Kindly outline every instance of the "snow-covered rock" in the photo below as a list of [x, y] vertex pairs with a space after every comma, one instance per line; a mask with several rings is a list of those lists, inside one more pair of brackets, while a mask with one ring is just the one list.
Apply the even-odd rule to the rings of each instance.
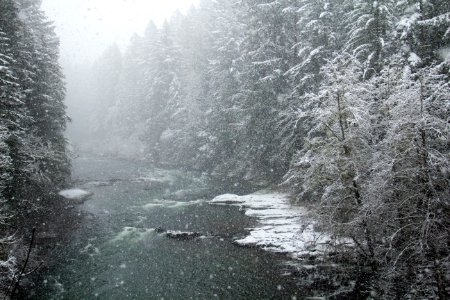
[[307, 255], [324, 251], [326, 244], [330, 243], [331, 239], [328, 235], [314, 230], [314, 221], [307, 217], [308, 211], [306, 208], [292, 205], [287, 194], [262, 191], [257, 193], [243, 196], [229, 194], [221, 195], [209, 201], [210, 204], [217, 205], [228, 205], [237, 206], [245, 210], [245, 214], [258, 219], [258, 225], [253, 228], [247, 228], [251, 232], [247, 237], [234, 241], [238, 244], [248, 246], [258, 246], [266, 250], [274, 252], [287, 253], [292, 257], [297, 258]]
[[87, 200], [89, 197], [93, 195], [92, 193], [81, 189], [76, 188], [74, 189], [69, 189], [60, 191], [58, 194], [66, 199], [71, 201], [77, 204], [80, 204]]

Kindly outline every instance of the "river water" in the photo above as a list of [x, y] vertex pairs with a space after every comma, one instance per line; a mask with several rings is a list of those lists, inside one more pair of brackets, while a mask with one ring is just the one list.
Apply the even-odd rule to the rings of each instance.
[[[74, 160], [73, 178], [77, 186], [92, 192], [93, 197], [79, 207], [82, 223], [71, 235], [67, 243], [56, 247], [52, 257], [52, 265], [39, 277], [37, 287], [28, 294], [28, 299], [303, 299], [303, 292], [297, 288], [297, 279], [290, 276], [285, 257], [256, 249], [239, 247], [232, 243], [233, 238], [245, 236], [247, 227], [252, 226], [254, 221], [236, 207], [216, 206], [210, 205], [194, 191], [204, 191], [204, 181], [202, 177], [188, 172], [155, 169], [143, 163], [92, 157], [81, 157]], [[157, 228], [167, 230], [176, 230], [198, 232], [205, 236], [187, 240], [170, 239]]]

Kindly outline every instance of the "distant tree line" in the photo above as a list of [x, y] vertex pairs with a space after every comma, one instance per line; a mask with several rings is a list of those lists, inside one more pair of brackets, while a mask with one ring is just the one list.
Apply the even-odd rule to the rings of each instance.
[[50, 209], [52, 195], [67, 182], [70, 174], [70, 165], [66, 151], [66, 141], [63, 134], [67, 120], [64, 103], [65, 89], [62, 72], [58, 62], [59, 41], [54, 32], [53, 27], [40, 9], [40, 0], [0, 0], [0, 284], [10, 284], [23, 261], [19, 261], [21, 251], [21, 236], [32, 230], [24, 225], [45, 207]]
[[160, 28], [151, 23], [143, 36], [134, 36], [123, 56], [116, 47], [111, 47], [96, 63], [94, 68], [97, 106], [94, 116], [98, 136], [120, 152], [124, 144], [139, 145], [141, 156], [160, 164], [203, 170], [223, 183], [236, 184], [245, 181], [264, 185], [275, 183], [291, 189], [299, 201], [315, 203], [322, 224], [333, 234], [350, 238], [355, 246], [342, 251], [356, 256], [361, 266], [373, 274], [368, 294], [383, 298], [432, 298], [445, 299], [449, 296], [450, 196], [449, 136], [450, 96], [450, 2], [439, 0], [269, 0], [205, 1], [185, 16], [177, 14]]

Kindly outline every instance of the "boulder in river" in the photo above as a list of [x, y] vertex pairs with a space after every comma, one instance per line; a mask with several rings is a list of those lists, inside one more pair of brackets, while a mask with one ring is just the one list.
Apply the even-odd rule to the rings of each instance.
[[191, 232], [173, 231], [169, 230], [165, 232], [165, 235], [169, 238], [180, 240], [188, 240], [200, 237], [202, 236], [200, 233], [196, 232]]
[[76, 204], [80, 204], [84, 203], [87, 199], [93, 195], [93, 193], [81, 189], [75, 188], [76, 189], [71, 189], [63, 190], [58, 193], [61, 196], [65, 199], [70, 201], [71, 203]]

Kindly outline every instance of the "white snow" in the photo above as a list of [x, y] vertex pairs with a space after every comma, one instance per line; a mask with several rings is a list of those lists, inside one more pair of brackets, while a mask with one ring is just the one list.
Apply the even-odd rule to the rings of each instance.
[[330, 243], [331, 239], [329, 235], [319, 232], [314, 229], [314, 222], [308, 216], [308, 211], [306, 208], [292, 205], [287, 194], [263, 191], [252, 194], [243, 196], [231, 194], [221, 195], [208, 202], [214, 205], [228, 205], [237, 206], [245, 210], [245, 214], [258, 219], [258, 225], [253, 228], [247, 228], [251, 232], [247, 237], [234, 241], [242, 245], [255, 245], [269, 251], [289, 254], [292, 258], [299, 258], [303, 256], [326, 251], [326, 245]]
[[[449, 47], [445, 47], [440, 49], [438, 52], [442, 60], [446, 61], [450, 61], [450, 45]], [[450, 29], [449, 27], [449, 31], [450, 33]]]
[[71, 200], [79, 201], [83, 201], [85, 200], [92, 195], [92, 193], [81, 189], [76, 188], [74, 189], [69, 189], [60, 191], [58, 194], [66, 199]]
[[422, 61], [418, 55], [413, 52], [411, 52], [408, 58], [408, 62], [413, 66], [418, 66]]

